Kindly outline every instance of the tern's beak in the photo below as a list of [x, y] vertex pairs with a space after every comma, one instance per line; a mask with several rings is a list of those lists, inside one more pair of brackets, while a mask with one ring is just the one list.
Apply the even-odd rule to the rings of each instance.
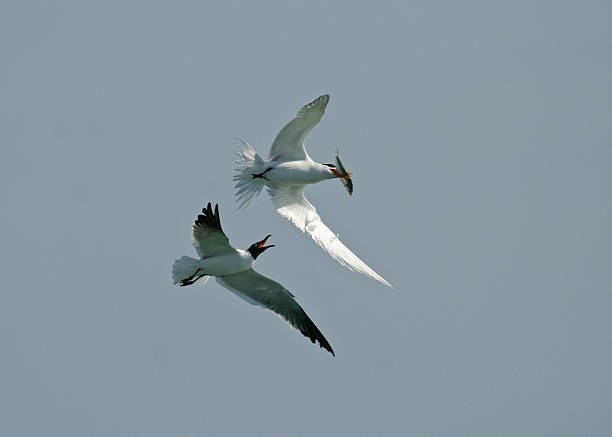
[[264, 239], [259, 242], [259, 248], [265, 249], [276, 246], [274, 245], [264, 246], [267, 241], [271, 235], [267, 235]]
[[333, 173], [335, 177], [339, 178], [348, 179], [350, 180], [352, 175], [352, 173], [347, 171], [348, 175], [343, 174], [338, 171], [338, 170], [334, 168], [330, 168], [331, 172]]

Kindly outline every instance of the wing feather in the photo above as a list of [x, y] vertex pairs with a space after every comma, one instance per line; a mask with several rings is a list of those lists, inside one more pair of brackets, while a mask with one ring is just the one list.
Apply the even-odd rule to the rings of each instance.
[[269, 309], [280, 316], [314, 343], [316, 342], [335, 356], [333, 349], [323, 335], [301, 307], [295, 300], [293, 295], [280, 284], [256, 272], [252, 269], [235, 274], [215, 278], [218, 283], [249, 303]]
[[229, 252], [236, 250], [229, 244], [229, 240], [222, 230], [217, 204], [213, 212], [210, 201], [207, 206], [198, 217], [192, 227], [192, 243], [198, 255], [202, 258]]
[[351, 270], [361, 273], [387, 286], [393, 286], [366, 264], [341, 242], [337, 235], [332, 232], [322, 221], [315, 208], [304, 196], [304, 185], [281, 186], [269, 184], [267, 188], [273, 203], [278, 213], [292, 222], [303, 232], [308, 233], [318, 245], [340, 263]]
[[285, 161], [303, 160], [308, 158], [304, 143], [305, 138], [315, 125], [319, 123], [324, 113], [329, 100], [329, 94], [324, 94], [301, 108], [294, 119], [284, 126], [277, 136], [271, 148], [269, 156], [269, 160], [274, 161]]

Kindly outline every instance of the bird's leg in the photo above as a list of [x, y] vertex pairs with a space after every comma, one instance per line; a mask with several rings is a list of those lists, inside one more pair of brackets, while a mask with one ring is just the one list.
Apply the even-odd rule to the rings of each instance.
[[185, 279], [182, 280], [179, 285], [182, 286], [192, 285], [194, 283], [203, 276], [203, 275], [196, 277], [201, 270], [202, 269], [197, 269], [195, 273], [189, 277]]
[[264, 174], [272, 169], [272, 167], [269, 168], [262, 172], [257, 174], [252, 174], [253, 178], [253, 179], [258, 178], [262, 178], [268, 180], [265, 176], [263, 176]]

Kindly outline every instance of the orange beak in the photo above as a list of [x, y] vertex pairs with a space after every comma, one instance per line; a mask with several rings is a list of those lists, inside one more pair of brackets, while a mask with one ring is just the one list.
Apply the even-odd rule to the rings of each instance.
[[[339, 178], [350, 179], [352, 178], [349, 176], [340, 174], [335, 168], [332, 168], [330, 169], [335, 176]], [[348, 175], [352, 175], [352, 173], [347, 171]]]

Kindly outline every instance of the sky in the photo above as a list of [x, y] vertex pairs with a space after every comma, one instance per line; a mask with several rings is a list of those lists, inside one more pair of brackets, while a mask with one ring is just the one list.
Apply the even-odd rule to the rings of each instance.
[[[32, 1], [9, 1], [0, 4], [0, 201], [0, 272], [4, 281], [0, 295], [0, 422], [4, 434], [14, 436], [384, 435], [389, 436], [608, 436], [612, 430], [612, 122], [611, 2], [523, 1], [348, 2]], [[354, 173], [354, 194], [350, 198], [338, 180], [307, 187], [307, 195], [325, 221], [355, 253], [395, 286], [392, 290], [340, 266], [273, 209], [265, 192], [244, 214], [236, 209], [232, 182], [235, 137], [245, 138], [265, 157], [277, 132], [302, 106], [325, 92], [332, 96], [324, 117], [307, 138], [308, 153], [318, 162], [334, 162], [329, 146], [339, 147], [345, 167]], [[289, 289], [336, 350], [335, 359], [270, 312], [247, 304], [211, 280], [206, 286], [174, 287], [169, 274], [174, 258], [196, 255], [190, 243], [190, 225], [206, 202], [219, 203], [223, 227], [235, 247], [245, 248], [270, 233], [275, 247], [257, 259], [256, 270]]]

